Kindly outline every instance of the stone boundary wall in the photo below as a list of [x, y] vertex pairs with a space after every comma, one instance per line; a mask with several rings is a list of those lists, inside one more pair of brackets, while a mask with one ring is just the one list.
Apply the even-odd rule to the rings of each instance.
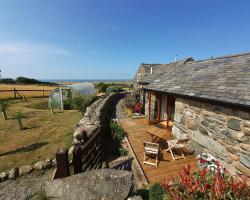
[[221, 164], [229, 170], [232, 174], [243, 173], [250, 177], [250, 110], [241, 110], [234, 108], [225, 106], [221, 104], [220, 106], [212, 104], [183, 98], [177, 98], [175, 105], [175, 114], [174, 118], [175, 124], [172, 131], [175, 136], [186, 133], [190, 136], [192, 145], [194, 147], [196, 154], [203, 152], [209, 152], [221, 161]]
[[25, 165], [21, 167], [16, 167], [12, 168], [9, 172], [4, 172], [0, 173], [0, 182], [2, 182], [9, 179], [13, 179], [18, 177], [20, 176], [27, 175], [31, 173], [35, 170], [37, 171], [40, 170], [46, 170], [56, 166], [56, 161], [57, 160], [48, 158], [44, 161], [40, 161], [36, 162], [33, 166], [29, 165]]
[[101, 133], [105, 132], [105, 131], [109, 125], [111, 119], [115, 114], [116, 105], [121, 98], [125, 97], [126, 93], [122, 92], [123, 93], [112, 93], [105, 98], [104, 99], [100, 99], [96, 101], [90, 106], [87, 109], [83, 117], [80, 121], [78, 125], [78, 128], [75, 130], [74, 135], [73, 144], [85, 143], [88, 139], [96, 131], [101, 129]]

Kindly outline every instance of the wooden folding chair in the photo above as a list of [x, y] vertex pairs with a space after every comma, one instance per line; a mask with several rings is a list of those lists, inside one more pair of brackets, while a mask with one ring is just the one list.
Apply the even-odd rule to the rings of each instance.
[[[152, 165], [157, 167], [158, 165], [158, 161], [159, 149], [159, 145], [158, 143], [144, 142], [144, 157], [143, 164], [147, 164]], [[147, 161], [148, 157], [155, 157], [156, 162], [155, 163]]]
[[[177, 159], [183, 159], [181, 158], [185, 159], [185, 157], [183, 153], [182, 148], [185, 146], [181, 143], [180, 142], [179, 144], [180, 140], [169, 140], [168, 142], [167, 140], [168, 148], [165, 152], [170, 151], [172, 157], [174, 161]], [[181, 154], [181, 156], [178, 156], [173, 153], [173, 150], [179, 150], [179, 151]]]

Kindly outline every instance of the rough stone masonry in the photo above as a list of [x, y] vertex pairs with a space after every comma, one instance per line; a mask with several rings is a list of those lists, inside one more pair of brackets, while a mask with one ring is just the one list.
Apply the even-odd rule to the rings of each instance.
[[83, 143], [87, 141], [90, 136], [96, 132], [94, 131], [101, 130], [101, 132], [105, 131], [110, 122], [111, 118], [114, 113], [116, 106], [115, 106], [120, 99], [124, 97], [125, 93], [112, 93], [109, 95], [104, 99], [100, 99], [96, 101], [90, 106], [87, 109], [83, 117], [80, 121], [79, 123], [79, 127], [75, 130], [73, 144]]
[[193, 146], [197, 154], [204, 152], [209, 152], [221, 161], [221, 162], [232, 174], [243, 173], [250, 177], [250, 110], [241, 110], [230, 107], [223, 106], [182, 98], [177, 98], [175, 105], [175, 114], [174, 118], [175, 124], [173, 128], [173, 134], [177, 137], [181, 134], [186, 133], [190, 136]]

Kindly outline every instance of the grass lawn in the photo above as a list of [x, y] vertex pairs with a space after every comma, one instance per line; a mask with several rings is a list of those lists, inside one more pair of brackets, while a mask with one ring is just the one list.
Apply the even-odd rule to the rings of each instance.
[[[15, 166], [20, 167], [27, 164], [32, 165], [38, 161], [48, 158], [54, 158], [57, 148], [61, 147], [70, 147], [73, 137], [73, 133], [75, 128], [75, 124], [79, 122], [81, 116], [80, 112], [73, 110], [63, 111], [57, 111], [53, 116], [48, 109], [48, 98], [35, 98], [31, 99], [27, 99], [27, 103], [20, 100], [10, 100], [11, 104], [7, 111], [8, 120], [4, 121], [1, 115], [0, 120], [0, 172], [8, 170]], [[18, 127], [17, 122], [14, 118], [16, 112], [22, 112], [25, 117], [22, 119], [25, 130], [20, 131]]]

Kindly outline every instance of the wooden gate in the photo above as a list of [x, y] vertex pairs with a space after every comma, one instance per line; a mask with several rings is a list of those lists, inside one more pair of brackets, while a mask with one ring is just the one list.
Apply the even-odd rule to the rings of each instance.
[[101, 134], [99, 128], [88, 140], [85, 144], [81, 145], [75, 145], [73, 152], [73, 158], [74, 174], [80, 173], [83, 172], [87, 170], [96, 169], [100, 168], [102, 164], [102, 159], [101, 140]]

